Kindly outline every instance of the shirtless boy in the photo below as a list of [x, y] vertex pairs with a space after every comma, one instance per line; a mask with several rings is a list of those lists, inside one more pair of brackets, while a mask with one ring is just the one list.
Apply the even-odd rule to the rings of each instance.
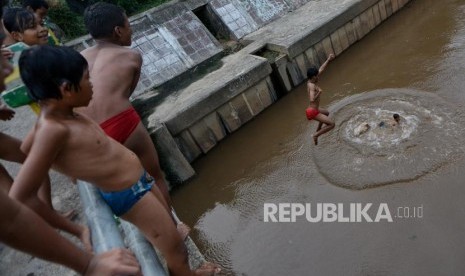
[[[309, 97], [310, 103], [306, 111], [306, 115], [308, 120], [315, 120], [319, 122], [316, 132], [313, 136], [314, 145], [318, 145], [318, 137], [334, 128], [335, 124], [333, 120], [328, 117], [329, 113], [327, 110], [319, 108], [320, 101], [320, 97], [323, 90], [317, 85], [319, 78], [321, 74], [325, 69], [330, 61], [334, 59], [335, 55], [330, 54], [325, 62], [321, 66], [318, 70], [317, 67], [313, 66], [308, 69], [307, 74], [308, 81], [307, 82], [307, 90]], [[322, 127], [324, 123], [327, 126]]]
[[[170, 213], [172, 205], [167, 185], [160, 167], [157, 153], [154, 145], [138, 114], [132, 106], [129, 98], [133, 92], [139, 80], [142, 63], [142, 58], [139, 52], [125, 47], [131, 45], [132, 30], [124, 10], [114, 5], [103, 2], [99, 2], [85, 9], [84, 18], [86, 27], [96, 42], [96, 45], [83, 51], [82, 54], [89, 63], [89, 69], [95, 93], [88, 107], [80, 111], [98, 123], [106, 134], [119, 142], [134, 152], [139, 158], [146, 171], [155, 178], [155, 182], [159, 190], [153, 190]], [[187, 236], [189, 229], [186, 225], [181, 224], [177, 226], [183, 237]]]
[[[40, 216], [48, 216], [47, 220], [55, 227], [65, 231], [80, 238], [86, 248], [90, 250], [91, 248], [89, 231], [87, 227], [75, 223], [70, 220], [75, 214], [74, 210], [67, 212], [62, 216], [53, 210], [51, 199], [50, 180], [47, 174], [43, 180], [41, 187], [37, 192], [36, 196], [29, 198], [20, 198], [19, 200], [37, 212]], [[5, 27], [10, 33], [16, 42], [20, 41], [30, 46], [47, 44], [47, 29], [40, 25], [34, 13], [23, 8], [6, 8], [3, 20]], [[20, 140], [0, 132], [0, 158], [12, 162], [23, 163], [27, 156], [20, 150], [21, 142]], [[3, 188], [7, 193], [13, 181], [11, 177], [0, 164], [0, 178], [3, 180], [1, 184]], [[15, 115], [13, 111], [4, 106], [0, 108], [0, 114], [3, 114], [5, 119], [10, 119]], [[43, 210], [49, 209], [55, 212], [51, 213]], [[9, 116], [6, 115], [10, 112]]]
[[[12, 247], [46, 260], [58, 263], [66, 266], [86, 276], [137, 275], [141, 275], [138, 263], [133, 254], [129, 251], [125, 249], [117, 249], [95, 256], [79, 248], [56, 232], [53, 228], [31, 210], [19, 202], [8, 197], [8, 191], [10, 188], [12, 180], [7, 171], [0, 164], [0, 241]], [[5, 77], [12, 73], [12, 66], [4, 57], [0, 56], [0, 92], [5, 89]], [[6, 120], [12, 119], [14, 112], [3, 105], [0, 109], [0, 120]], [[5, 140], [0, 139], [0, 151], [8, 153], [9, 144], [4, 144]], [[2, 28], [0, 28], [0, 45], [3, 44], [5, 36]], [[3, 13], [2, 8], [4, 2], [0, 0], [0, 20]]]
[[86, 116], [74, 111], [77, 107], [87, 106], [92, 99], [93, 93], [86, 60], [78, 53], [66, 47], [54, 47], [45, 45], [29, 48], [22, 53], [19, 62], [21, 78], [28, 88], [30, 97], [39, 103], [41, 110], [37, 122], [22, 144], [22, 150], [27, 153], [27, 158], [19, 172], [9, 194], [14, 198], [23, 197], [29, 194], [34, 194], [39, 185], [36, 180], [45, 176], [50, 167], [73, 178], [84, 180], [97, 186], [100, 190], [104, 199], [115, 214], [136, 225], [153, 245], [158, 248], [165, 258], [171, 275], [211, 275], [220, 270], [216, 265], [206, 264], [196, 271], [191, 271], [188, 264], [187, 250], [173, 223], [169, 214], [152, 192], [153, 180], [145, 171], [138, 158], [134, 153], [106, 135], [99, 125]]

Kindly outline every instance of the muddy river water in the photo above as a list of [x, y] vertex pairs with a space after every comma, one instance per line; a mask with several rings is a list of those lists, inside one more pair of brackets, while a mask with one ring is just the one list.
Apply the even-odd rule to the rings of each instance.
[[[193, 237], [208, 259], [220, 264], [232, 275], [465, 275], [465, 111], [465, 0], [413, 0], [411, 3], [333, 61], [321, 77], [322, 103], [334, 113], [336, 127], [331, 133], [321, 136], [319, 145], [315, 147], [310, 139], [317, 125], [306, 120], [304, 111], [308, 102], [304, 85], [284, 97], [203, 157], [194, 163], [198, 176], [173, 192], [175, 207], [180, 217], [193, 227]], [[312, 223], [304, 215], [296, 218], [295, 222], [265, 222], [264, 203], [276, 204], [291, 203], [298, 207], [311, 206]], [[339, 222], [314, 219], [323, 208], [337, 208]], [[394, 128], [381, 129], [379, 122], [388, 121], [393, 113], [401, 114], [401, 123]], [[354, 128], [363, 123], [370, 125], [370, 129], [364, 134], [354, 133]], [[372, 223], [359, 211], [365, 207]], [[376, 221], [379, 210], [383, 215]]]

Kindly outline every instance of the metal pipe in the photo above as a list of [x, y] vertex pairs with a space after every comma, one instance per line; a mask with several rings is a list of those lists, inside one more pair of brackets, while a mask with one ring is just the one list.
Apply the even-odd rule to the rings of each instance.
[[87, 221], [89, 227], [91, 232], [91, 236], [94, 252], [98, 254], [115, 248], [126, 248], [110, 207], [103, 201], [96, 187], [88, 183], [78, 180], [78, 188], [81, 201]]
[[121, 226], [125, 235], [126, 242], [135, 255], [139, 262], [143, 275], [163, 276], [167, 276], [168, 273], [163, 266], [160, 261], [160, 260], [151, 243], [147, 241], [140, 231], [132, 224], [125, 221], [121, 221]]
[[[81, 201], [90, 230], [94, 252], [98, 254], [116, 248], [126, 248], [119, 228], [114, 218], [113, 213], [108, 205], [102, 199], [96, 187], [86, 182], [78, 180], [77, 183]], [[121, 220], [120, 224], [126, 238], [126, 242], [137, 258], [142, 270], [143, 275], [164, 276], [169, 275], [166, 268], [162, 264], [154, 248], [145, 238], [135, 226], [128, 222]], [[205, 261], [192, 240], [188, 237], [185, 241], [190, 255], [189, 262], [191, 267], [197, 267]], [[179, 219], [172, 209], [173, 218], [179, 223]]]

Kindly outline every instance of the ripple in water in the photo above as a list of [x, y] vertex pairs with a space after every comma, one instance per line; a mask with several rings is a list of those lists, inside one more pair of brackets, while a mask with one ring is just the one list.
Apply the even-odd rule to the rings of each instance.
[[[332, 106], [331, 113], [336, 122], [336, 129], [327, 135], [321, 137], [321, 142], [317, 147], [313, 147], [313, 154], [315, 162], [320, 172], [333, 184], [352, 189], [360, 189], [413, 180], [435, 170], [461, 156], [464, 150], [464, 118], [460, 108], [456, 107], [433, 94], [426, 92], [401, 89], [385, 89], [352, 96], [344, 99]], [[395, 125], [393, 116], [396, 112], [401, 118], [399, 124]]]

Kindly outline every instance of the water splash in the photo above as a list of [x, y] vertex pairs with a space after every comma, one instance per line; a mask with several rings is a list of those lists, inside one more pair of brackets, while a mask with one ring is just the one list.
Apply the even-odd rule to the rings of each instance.
[[[427, 92], [403, 89], [385, 89], [361, 94], [346, 98], [331, 107], [331, 113], [336, 122], [337, 128], [326, 136], [322, 136], [321, 142], [313, 151], [314, 160], [320, 172], [333, 184], [352, 189], [359, 189], [400, 182], [406, 182], [416, 179], [449, 163], [457, 157], [463, 155], [464, 149], [462, 138], [464, 134], [464, 119], [459, 109], [435, 95]], [[400, 122], [395, 126], [393, 116], [396, 113], [400, 115]]]

